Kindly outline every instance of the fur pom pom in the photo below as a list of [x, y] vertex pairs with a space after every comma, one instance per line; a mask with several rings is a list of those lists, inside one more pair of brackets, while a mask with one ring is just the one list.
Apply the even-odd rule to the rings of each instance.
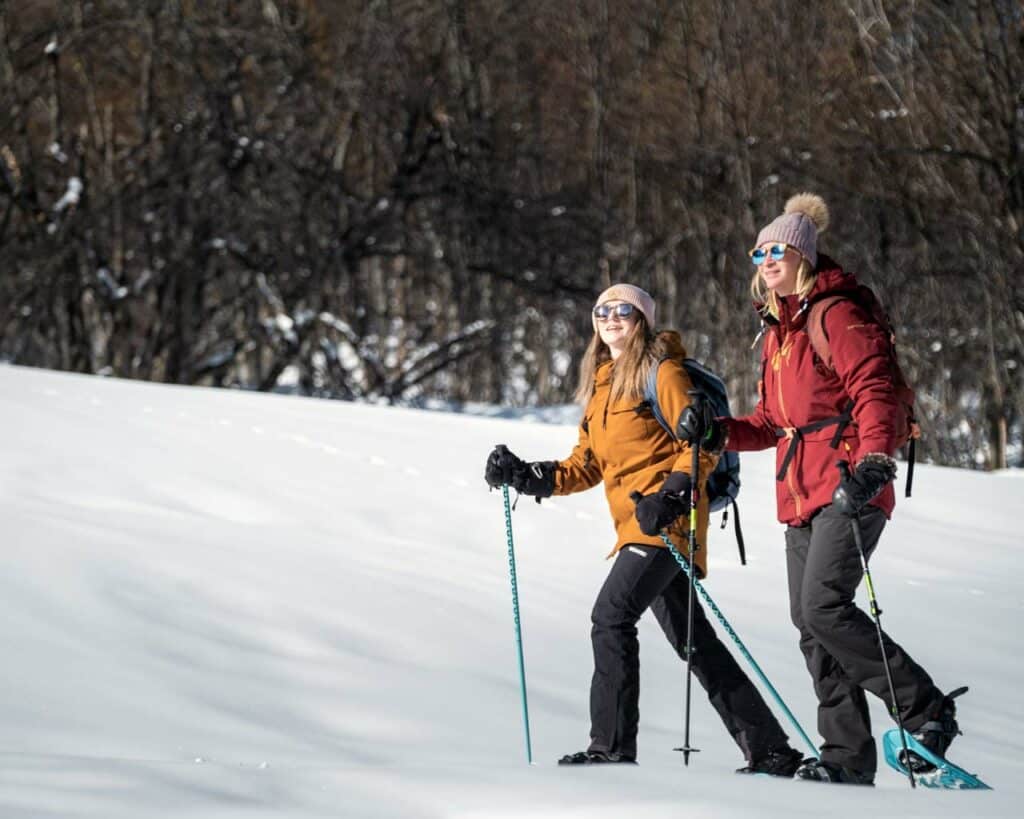
[[785, 203], [784, 214], [802, 213], [809, 217], [814, 223], [819, 234], [825, 232], [829, 224], [829, 211], [824, 199], [819, 195], [807, 192], [803, 192], [793, 196]]

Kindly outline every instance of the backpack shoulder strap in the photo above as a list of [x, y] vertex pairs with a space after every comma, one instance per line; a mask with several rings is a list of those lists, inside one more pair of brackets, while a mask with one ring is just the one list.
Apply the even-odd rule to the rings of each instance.
[[849, 297], [842, 295], [832, 295], [823, 297], [811, 304], [808, 313], [806, 328], [812, 348], [819, 358], [829, 369], [833, 369], [832, 358], [828, 336], [824, 325], [826, 312], [837, 303]]
[[673, 440], [677, 440], [674, 430], [670, 427], [661, 410], [657, 392], [657, 379], [659, 370], [662, 363], [670, 357], [660, 359], [655, 365], [650, 368], [644, 395], [644, 400], [649, 406], [656, 420], [668, 433]]

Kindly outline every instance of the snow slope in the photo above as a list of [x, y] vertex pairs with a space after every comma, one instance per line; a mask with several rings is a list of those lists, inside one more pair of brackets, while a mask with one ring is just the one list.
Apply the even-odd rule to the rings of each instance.
[[[1019, 618], [1024, 611], [1019, 526], [1024, 490], [1022, 477], [919, 466], [913, 500], [901, 504], [872, 565], [885, 626], [946, 688], [969, 683], [952, 757], [994, 784], [993, 793], [912, 792], [895, 773], [883, 768], [873, 790], [735, 776], [741, 757], [697, 687], [691, 739], [700, 750], [687, 769], [672, 748], [681, 743], [684, 670], [650, 617], [641, 622], [642, 677], [640, 767], [560, 770], [556, 757], [586, 747], [590, 672], [589, 613], [613, 538], [601, 490], [538, 505], [524, 498], [513, 515], [535, 763], [526, 766], [501, 497], [482, 483], [483, 458], [500, 441], [527, 458], [563, 457], [575, 441], [574, 427], [257, 394], [134, 383], [3, 366], [0, 370], [0, 518], [2, 522], [0, 726], [0, 817], [557, 817], [1018, 816], [1024, 792], [1017, 765], [1024, 756], [1024, 681]], [[745, 457], [742, 509], [750, 565], [739, 566], [732, 532], [712, 531], [709, 591], [807, 730], [816, 739], [813, 694], [788, 619], [781, 526], [775, 522], [771, 456]], [[876, 726], [887, 722], [882, 705], [872, 701]]]

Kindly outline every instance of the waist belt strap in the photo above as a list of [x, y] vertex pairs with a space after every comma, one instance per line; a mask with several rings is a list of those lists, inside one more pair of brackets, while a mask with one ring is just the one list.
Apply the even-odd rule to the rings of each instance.
[[[790, 439], [790, 444], [785, 455], [779, 471], [777, 475], [777, 481], [780, 482], [784, 480], [790, 464], [794, 457], [798, 446], [803, 439], [803, 433], [802, 428], [797, 428], [793, 433]], [[786, 437], [787, 433], [784, 429], [777, 429], [776, 432], [777, 437]]]
[[[852, 420], [853, 401], [850, 400], [841, 414], [817, 421], [795, 429], [790, 440], [790, 444], [777, 475], [777, 481], [783, 481], [790, 465], [800, 444], [804, 439], [805, 434], [818, 431], [836, 424], [836, 430], [830, 443], [830, 448], [837, 449], [842, 438], [842, 434], [846, 427]], [[788, 433], [785, 429], [778, 428], [775, 432], [778, 438], [787, 437]]]

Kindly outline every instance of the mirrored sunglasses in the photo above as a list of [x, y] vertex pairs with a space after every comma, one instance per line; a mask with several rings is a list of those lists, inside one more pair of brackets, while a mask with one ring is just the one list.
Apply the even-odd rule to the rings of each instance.
[[759, 247], [753, 249], [748, 252], [754, 266], [760, 266], [770, 257], [774, 262], [782, 261], [789, 246], [782, 243], [771, 244], [768, 248]]
[[619, 318], [626, 318], [632, 315], [636, 308], [631, 304], [623, 302], [614, 305], [604, 304], [600, 304], [594, 307], [593, 314], [598, 320], [602, 321], [606, 320], [613, 315]]

